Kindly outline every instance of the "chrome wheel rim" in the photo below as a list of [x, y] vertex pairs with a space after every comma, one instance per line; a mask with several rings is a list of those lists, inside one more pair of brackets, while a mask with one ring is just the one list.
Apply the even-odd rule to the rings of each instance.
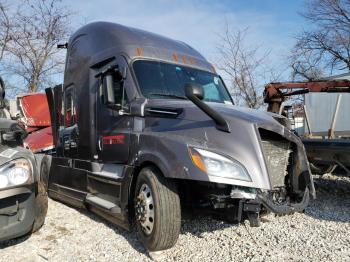
[[135, 208], [136, 219], [140, 224], [143, 231], [146, 235], [150, 235], [152, 232], [154, 225], [154, 203], [152, 193], [150, 188], [147, 184], [143, 184], [140, 188], [138, 195], [136, 199]]

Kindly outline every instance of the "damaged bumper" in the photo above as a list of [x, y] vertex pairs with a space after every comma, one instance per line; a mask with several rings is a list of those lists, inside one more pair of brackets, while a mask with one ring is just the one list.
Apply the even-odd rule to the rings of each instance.
[[291, 214], [295, 212], [302, 212], [307, 206], [309, 202], [310, 198], [310, 193], [308, 188], [306, 188], [303, 196], [299, 201], [291, 202], [287, 202], [278, 204], [273, 200], [271, 195], [267, 193], [261, 193], [257, 194], [256, 202], [261, 204], [262, 205], [269, 211], [278, 214]]
[[212, 207], [219, 212], [224, 211], [226, 218], [230, 221], [238, 223], [248, 218], [252, 226], [260, 226], [260, 215], [272, 212], [279, 215], [286, 215], [298, 212], [303, 212], [308, 205], [312, 194], [310, 194], [310, 190], [307, 186], [301, 195], [293, 195], [286, 193], [285, 189], [273, 190], [265, 190], [242, 187], [232, 187], [229, 194], [229, 186], [227, 186], [226, 194], [221, 194], [218, 192], [212, 192], [209, 197], [210, 201]]
[[31, 186], [20, 187], [8, 189], [0, 191], [0, 241], [4, 241], [24, 235], [31, 231], [34, 222], [35, 216], [35, 194], [34, 185], [29, 185]]

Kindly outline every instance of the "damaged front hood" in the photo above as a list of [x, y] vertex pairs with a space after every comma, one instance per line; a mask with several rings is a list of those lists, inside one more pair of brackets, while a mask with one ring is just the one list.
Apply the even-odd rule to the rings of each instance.
[[[220, 113], [229, 123], [233, 121], [237, 121], [248, 122], [254, 124], [258, 126], [278, 133], [284, 136], [285, 132], [284, 127], [281, 123], [282, 116], [275, 114], [263, 111], [231, 105], [218, 103], [207, 102], [208, 105]], [[149, 100], [148, 107], [163, 110], [174, 110], [179, 109], [181, 113], [177, 117], [178, 119], [182, 119], [190, 121], [207, 121], [212, 119], [208, 116], [200, 109], [191, 102], [190, 101], [168, 100], [157, 99]], [[235, 131], [231, 129], [231, 132]]]
[[250, 123], [256, 126], [276, 133], [298, 144], [300, 141], [290, 130], [290, 126], [288, 126], [288, 120], [283, 116], [276, 114], [259, 110], [230, 105], [219, 104], [215, 104], [211, 103], [210, 105], [222, 115], [229, 123], [233, 121], [242, 121]]
[[254, 109], [247, 108], [231, 105], [220, 104], [214, 103], [208, 103], [208, 104], [219, 112], [225, 117], [225, 116], [231, 118], [238, 119], [255, 123], [260, 126], [273, 126], [280, 129], [282, 128], [283, 129], [277, 119], [281, 116], [271, 113]]
[[[160, 100], [148, 102], [145, 111], [151, 116], [147, 121], [145, 132], [152, 137], [157, 137], [157, 147], [164, 146], [168, 152], [172, 152], [176, 147], [181, 148], [182, 144], [185, 149], [189, 146], [209, 150], [216, 153], [228, 156], [237, 161], [245, 167], [252, 180], [251, 182], [234, 180], [235, 185], [271, 190], [273, 186], [270, 181], [270, 177], [263, 152], [261, 133], [264, 129], [272, 132], [271, 140], [279, 140], [281, 136], [290, 141], [294, 142], [298, 148], [298, 158], [302, 160], [299, 164], [301, 170], [308, 170], [307, 165], [303, 150], [303, 146], [299, 138], [295, 135], [287, 128], [279, 123], [278, 115], [271, 114], [266, 112], [230, 105], [214, 103], [206, 103], [211, 107], [221, 114], [229, 124], [230, 132], [224, 132], [216, 128], [215, 123], [212, 119], [190, 101]], [[213, 182], [228, 184], [233, 183], [228, 179], [221, 178]], [[173, 155], [175, 160], [177, 155], [186, 154], [185, 152]], [[153, 111], [158, 114], [149, 114]], [[273, 132], [277, 135], [273, 137]], [[170, 143], [178, 144], [177, 146]], [[167, 147], [168, 144], [173, 146]], [[177, 116], [174, 112], [178, 112]]]

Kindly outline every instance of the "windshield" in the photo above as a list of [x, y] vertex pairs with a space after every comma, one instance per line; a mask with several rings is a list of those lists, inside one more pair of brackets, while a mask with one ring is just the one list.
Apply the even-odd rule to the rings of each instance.
[[133, 66], [142, 94], [147, 98], [162, 98], [167, 99], [171, 98], [180, 99], [186, 99], [185, 94], [184, 87], [186, 83], [193, 83], [201, 85], [204, 90], [204, 101], [210, 102], [225, 103], [233, 104], [229, 94], [218, 76], [212, 73], [178, 65], [154, 61], [139, 60], [134, 62]]

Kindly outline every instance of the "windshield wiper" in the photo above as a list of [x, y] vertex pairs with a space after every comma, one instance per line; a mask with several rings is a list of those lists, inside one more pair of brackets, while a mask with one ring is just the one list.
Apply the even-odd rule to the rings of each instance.
[[181, 96], [173, 94], [157, 93], [150, 93], [147, 95], [153, 96], [157, 96], [168, 97], [175, 98], [179, 99], [188, 100], [187, 97], [183, 96]]

